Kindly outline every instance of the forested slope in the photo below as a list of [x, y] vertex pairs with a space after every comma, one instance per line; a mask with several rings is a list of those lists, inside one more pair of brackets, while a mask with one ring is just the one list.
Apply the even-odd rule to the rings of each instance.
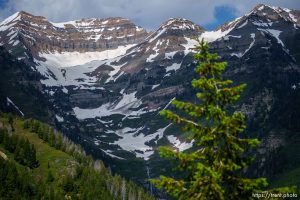
[[7, 114], [1, 114], [0, 123], [0, 195], [1, 199], [101, 199], [105, 200], [114, 199], [120, 199], [141, 200], [154, 199], [141, 188], [131, 182], [129, 182], [120, 176], [111, 174], [110, 170], [106, 169], [101, 160], [94, 160], [83, 151], [81, 147], [71, 142], [51, 127], [38, 121], [30, 119], [26, 120], [19, 119]]

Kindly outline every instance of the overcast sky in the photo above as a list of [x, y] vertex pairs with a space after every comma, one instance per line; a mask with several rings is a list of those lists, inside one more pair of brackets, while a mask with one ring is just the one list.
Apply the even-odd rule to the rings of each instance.
[[269, 5], [286, 7], [292, 9], [296, 9], [300, 10], [300, 0], [242, 0], [0, 0], [0, 20], [1, 20], [18, 11], [22, 10], [33, 14], [43, 16], [54, 22], [60, 22], [92, 17], [100, 18], [113, 17], [123, 17], [131, 19], [135, 23], [149, 30], [157, 29], [161, 23], [172, 17], [182, 17], [190, 20], [210, 30], [227, 21], [231, 20], [248, 12], [258, 3], [264, 3]]

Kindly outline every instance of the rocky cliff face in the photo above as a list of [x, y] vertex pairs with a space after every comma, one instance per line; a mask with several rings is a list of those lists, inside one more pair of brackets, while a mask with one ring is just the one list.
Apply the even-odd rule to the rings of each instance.
[[51, 124], [55, 124], [53, 118], [56, 114], [51, 111], [52, 106], [50, 102], [48, 102], [47, 98], [41, 91], [42, 85], [40, 81], [40, 75], [30, 69], [30, 66], [25, 65], [24, 63], [17, 60], [7, 52], [7, 50], [0, 46], [0, 69], [1, 73], [0, 84], [0, 110], [5, 112], [9, 112], [13, 113], [18, 116], [23, 117], [25, 112], [27, 117], [38, 118]]
[[130, 20], [122, 18], [92, 19], [83, 19], [74, 21], [59, 23], [55, 23], [49, 22], [46, 18], [39, 16], [34, 16], [25, 12], [19, 12], [4, 20], [0, 25], [1, 34], [0, 37], [0, 43], [3, 43], [5, 47], [16, 51], [12, 51], [16, 56], [21, 57], [20, 51], [23, 47], [23, 51], [29, 48], [34, 57], [38, 58], [38, 53], [69, 52], [89, 52], [102, 51], [110, 49], [114, 49], [120, 46], [139, 43], [147, 36], [146, 30], [133, 24]]
[[[46, 25], [32, 30], [32, 41], [39, 41], [42, 35], [49, 42], [39, 45], [26, 47], [27, 55], [33, 55], [31, 61], [32, 71], [41, 75], [42, 91], [52, 104], [56, 123], [69, 137], [85, 146], [87, 150], [95, 156], [104, 158], [114, 171], [142, 180], [147, 177], [147, 173], [140, 169], [146, 166], [152, 176], [162, 173], [162, 164], [167, 168], [168, 164], [160, 159], [156, 150], [161, 145], [169, 145], [182, 151], [194, 145], [185, 139], [175, 126], [162, 119], [157, 112], [170, 107], [170, 102], [173, 98], [184, 100], [195, 101], [193, 88], [189, 85], [194, 76], [195, 63], [192, 55], [194, 46], [197, 42], [192, 38], [196, 37], [203, 38], [209, 42], [212, 51], [219, 54], [221, 60], [227, 60], [229, 64], [224, 75], [238, 83], [247, 83], [248, 87], [235, 109], [243, 111], [247, 117], [248, 127], [247, 134], [261, 138], [266, 145], [261, 146], [257, 174], [269, 175], [279, 173], [277, 169], [267, 170], [265, 160], [269, 163], [277, 163], [268, 156], [288, 146], [297, 145], [287, 140], [290, 136], [294, 141], [298, 141], [299, 134], [300, 60], [299, 48], [300, 44], [299, 11], [261, 5], [257, 5], [250, 13], [220, 27], [214, 31], [207, 31], [187, 19], [171, 19], [162, 24], [156, 31], [149, 35], [142, 29], [121, 18], [112, 18], [104, 20], [89, 19], [73, 22], [56, 24], [48, 22], [43, 18], [34, 17]], [[15, 55], [24, 48], [18, 44], [26, 44], [22, 39], [25, 35], [19, 34], [16, 38], [10, 31], [20, 28], [18, 14], [1, 23], [0, 30], [1, 40], [4, 46]], [[58, 37], [45, 37], [45, 33], [39, 35], [39, 31], [50, 31], [48, 35], [64, 32]], [[95, 44], [99, 40], [99, 45], [95, 49], [88, 47], [80, 47], [80, 43]], [[98, 47], [103, 40], [111, 44], [115, 44], [114, 48]], [[104, 38], [94, 36], [96, 27], [100, 28]], [[56, 42], [68, 40], [67, 47]], [[23, 29], [29, 29], [34, 25], [28, 24]], [[297, 166], [289, 163], [290, 168]], [[130, 162], [132, 169], [126, 166]], [[278, 153], [281, 157], [285, 151]], [[81, 38], [78, 44], [76, 38]], [[22, 55], [17, 58], [22, 60]], [[294, 151], [295, 156], [299, 155]]]

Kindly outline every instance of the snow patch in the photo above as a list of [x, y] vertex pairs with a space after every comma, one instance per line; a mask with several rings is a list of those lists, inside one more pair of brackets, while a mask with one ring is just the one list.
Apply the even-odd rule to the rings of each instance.
[[[116, 158], [122, 160], [126, 160], [124, 158], [117, 156], [116, 156], [109, 152], [109, 150], [105, 150], [101, 149], [101, 151], [102, 151], [109, 156], [113, 158]], [[95, 144], [97, 145], [96, 142]]]
[[18, 40], [14, 41], [15, 42], [11, 45], [14, 46], [15, 46], [19, 44], [19, 40]]
[[[124, 72], [123, 71], [119, 73], [120, 69], [125, 65], [128, 63], [126, 62], [120, 65], [113, 65], [112, 63], [117, 61], [115, 60], [113, 60], [107, 63], [107, 64], [114, 68], [114, 70], [110, 71], [111, 72], [107, 75], [111, 76], [105, 81], [105, 83], [109, 83], [108, 82], [117, 80], [120, 76], [124, 74]], [[117, 73], [118, 75], [115, 77], [114, 77]]]
[[65, 94], [68, 94], [68, 88], [67, 90], [64, 86], [62, 90]]
[[116, 134], [122, 138], [112, 143], [118, 145], [124, 150], [135, 153], [137, 157], [143, 158], [144, 160], [148, 160], [149, 158], [154, 152], [153, 148], [144, 143], [146, 143], [154, 139], [156, 143], [159, 140], [163, 137], [164, 131], [172, 124], [170, 124], [166, 126], [166, 127], [158, 129], [157, 131], [151, 134], [147, 135], [143, 134], [142, 131], [145, 127], [141, 127], [136, 129], [128, 127], [121, 129], [116, 131]]
[[201, 34], [200, 38], [202, 39], [203, 38], [206, 42], [210, 42], [209, 43], [214, 41], [218, 39], [223, 37], [229, 33], [233, 28], [232, 28], [230, 29], [229, 29], [225, 31], [223, 31], [220, 29], [216, 31], [207, 31]]
[[123, 88], [120, 92], [120, 94], [123, 94], [125, 90], [125, 88]]
[[54, 65], [53, 65], [48, 61], [44, 62], [37, 60], [35, 60], [36, 64], [37, 64], [36, 69], [38, 70], [40, 74], [46, 77], [46, 79], [41, 80], [41, 83], [45, 85], [50, 87], [55, 86], [67, 86], [71, 85], [75, 86], [88, 85], [94, 84], [97, 80], [96, 77], [91, 77], [87, 74], [93, 72], [96, 68], [105, 63], [104, 61], [92, 61], [83, 65], [76, 66], [64, 68], [59, 68]]
[[146, 62], [153, 62], [154, 60], [153, 59], [159, 55], [158, 51], [158, 49], [155, 53], [150, 55], [146, 60]]
[[245, 51], [243, 55], [245, 55], [253, 46], [255, 42], [255, 33], [251, 33], [250, 36], [253, 40], [249, 46]]
[[11, 31], [6, 35], [9, 37], [16, 32], [13, 30]]
[[12, 15], [3, 20], [0, 24], [1, 25], [6, 24], [11, 22], [16, 21], [21, 19], [20, 12], [17, 12]]
[[123, 94], [122, 99], [121, 98], [118, 102], [108, 103], [104, 104], [97, 108], [85, 109], [80, 108], [78, 107], [74, 107], [73, 110], [75, 114], [76, 118], [81, 120], [90, 118], [101, 117], [109, 116], [115, 114], [117, 114], [124, 115], [126, 119], [126, 117], [139, 116], [146, 113], [157, 111], [155, 110], [149, 110], [145, 107], [138, 110], [136, 110], [141, 104], [142, 106], [142, 102], [141, 100], [136, 98], [135, 96], [136, 92], [132, 92], [134, 93], [127, 94]]
[[277, 42], [283, 46], [281, 47], [285, 47], [284, 43], [282, 41], [279, 37], [282, 31], [277, 30], [273, 29], [257, 29], [266, 33], [272, 34], [271, 35], [276, 38]]
[[131, 103], [131, 102], [135, 102], [137, 103], [131, 104], [131, 108], [136, 108], [141, 105], [141, 101], [136, 98], [135, 96], [137, 92], [132, 92], [134, 93], [124, 94], [123, 94], [122, 98], [114, 108], [114, 109], [118, 109], [123, 107]]
[[97, 119], [97, 121], [101, 122], [103, 124], [111, 124], [113, 121], [112, 120], [108, 121], [100, 120], [102, 119]]
[[264, 9], [264, 5], [263, 5], [259, 7], [258, 10], [260, 11]]
[[81, 65], [96, 60], [105, 60], [115, 58], [119, 56], [124, 55], [128, 49], [134, 46], [135, 46], [135, 44], [131, 44], [133, 45], [119, 46], [118, 48], [110, 50], [107, 50], [99, 52], [86, 52], [82, 53], [78, 52], [66, 52], [58, 53], [60, 52], [50, 53], [40, 53], [39, 56], [44, 58], [46, 59], [45, 63], [49, 65], [54, 66], [58, 68], [63, 68]]
[[175, 72], [180, 68], [182, 63], [174, 63], [170, 66], [167, 66], [166, 68], [166, 72], [168, 72], [174, 70]]
[[164, 75], [164, 77], [168, 77], [171, 76], [171, 73], [168, 73]]
[[297, 19], [293, 14], [289, 13], [289, 17], [296, 23], [297, 23]]
[[[152, 34], [147, 38], [146, 37], [146, 41], [148, 38], [148, 43], [151, 43], [164, 33], [166, 30], [167, 29], [163, 29], [158, 32], [154, 32], [156, 33]], [[153, 35], [156, 34], [155, 36]], [[151, 38], [152, 37], [154, 38]]]
[[164, 110], [168, 108], [168, 107], [172, 102], [172, 101], [176, 99], [176, 97], [173, 97], [162, 110]]
[[162, 43], [162, 41], [158, 40], [154, 48], [152, 49], [156, 52], [155, 53], [150, 55], [146, 60], [146, 62], [153, 62], [154, 60], [153, 59], [159, 55], [159, 52], [158, 51], [160, 50], [158, 46], [160, 46]]
[[187, 42], [186, 44], [180, 44], [185, 48], [184, 53], [186, 55], [191, 52], [195, 52], [193, 50], [198, 43], [197, 40], [186, 37], [184, 37]]
[[157, 85], [153, 85], [151, 89], [152, 90], [158, 87], [160, 84], [155, 84]]
[[57, 23], [53, 22], [49, 22], [54, 26], [60, 28], [65, 28], [65, 25], [71, 25], [75, 26], [76, 25], [76, 21], [74, 20], [75, 21], [61, 22]]
[[237, 36], [231, 35], [227, 35], [222, 38], [225, 40], [229, 40], [230, 37], [237, 38], [241, 38], [242, 36], [241, 35]]
[[248, 18], [246, 21], [237, 28], [238, 29], [242, 28], [247, 25], [248, 21]]
[[172, 52], [165, 53], [165, 59], [173, 59], [174, 55], [178, 52], [176, 51]]
[[272, 26], [273, 22], [266, 23], [264, 22], [252, 22], [253, 24], [259, 27], [268, 27]]
[[58, 122], [64, 122], [64, 118], [59, 116], [60, 115], [55, 115], [56, 118]]
[[24, 117], [24, 113], [17, 107], [19, 106], [16, 106], [12, 100], [8, 97], [6, 98], [7, 100], [7, 104], [8, 106], [11, 105]]
[[167, 138], [172, 145], [181, 152], [186, 150], [192, 147], [194, 143], [194, 141], [193, 139], [190, 143], [186, 142], [182, 142], [176, 137], [172, 135], [168, 135], [170, 136], [167, 136]]
[[231, 56], [235, 56], [240, 58], [244, 56], [253, 46], [255, 42], [255, 33], [251, 33], [250, 36], [253, 40], [249, 46], [244, 52], [245, 53], [232, 53], [230, 54]]
[[[84, 53], [74, 52], [69, 52], [49, 54], [40, 54], [40, 56], [46, 58], [46, 61], [35, 60], [36, 65], [37, 64], [36, 68], [46, 79], [41, 80], [42, 84], [49, 86], [67, 86], [71, 85], [83, 87], [83, 86], [92, 85], [98, 80], [97, 77], [92, 76], [89, 74], [100, 66], [104, 64], [109, 65], [115, 69], [109, 73], [109, 77], [106, 82], [114, 80], [113, 76], [118, 73], [120, 69], [125, 63], [121, 65], [117, 65], [111, 64], [118, 61], [128, 48], [132, 47], [134, 45], [128, 45], [126, 46], [118, 47], [118, 49], [99, 52], [88, 52]], [[111, 58], [107, 61], [106, 58]]]

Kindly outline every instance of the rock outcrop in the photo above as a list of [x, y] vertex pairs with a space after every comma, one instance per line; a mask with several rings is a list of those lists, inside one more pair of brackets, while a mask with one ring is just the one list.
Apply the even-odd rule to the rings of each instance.
[[[22, 48], [25, 50], [30, 49], [35, 58], [40, 51], [45, 53], [55, 52], [88, 52], [103, 51], [109, 49], [114, 49], [120, 46], [131, 44], [136, 44], [144, 40], [148, 33], [145, 29], [135, 25], [130, 20], [118, 17], [114, 18], [100, 19], [83, 19], [74, 21], [59, 23], [55, 23], [49, 22], [46, 18], [39, 16], [35, 16], [22, 11], [15, 14], [3, 21], [0, 25], [0, 42], [10, 49]], [[20, 51], [11, 51], [20, 57]]]

